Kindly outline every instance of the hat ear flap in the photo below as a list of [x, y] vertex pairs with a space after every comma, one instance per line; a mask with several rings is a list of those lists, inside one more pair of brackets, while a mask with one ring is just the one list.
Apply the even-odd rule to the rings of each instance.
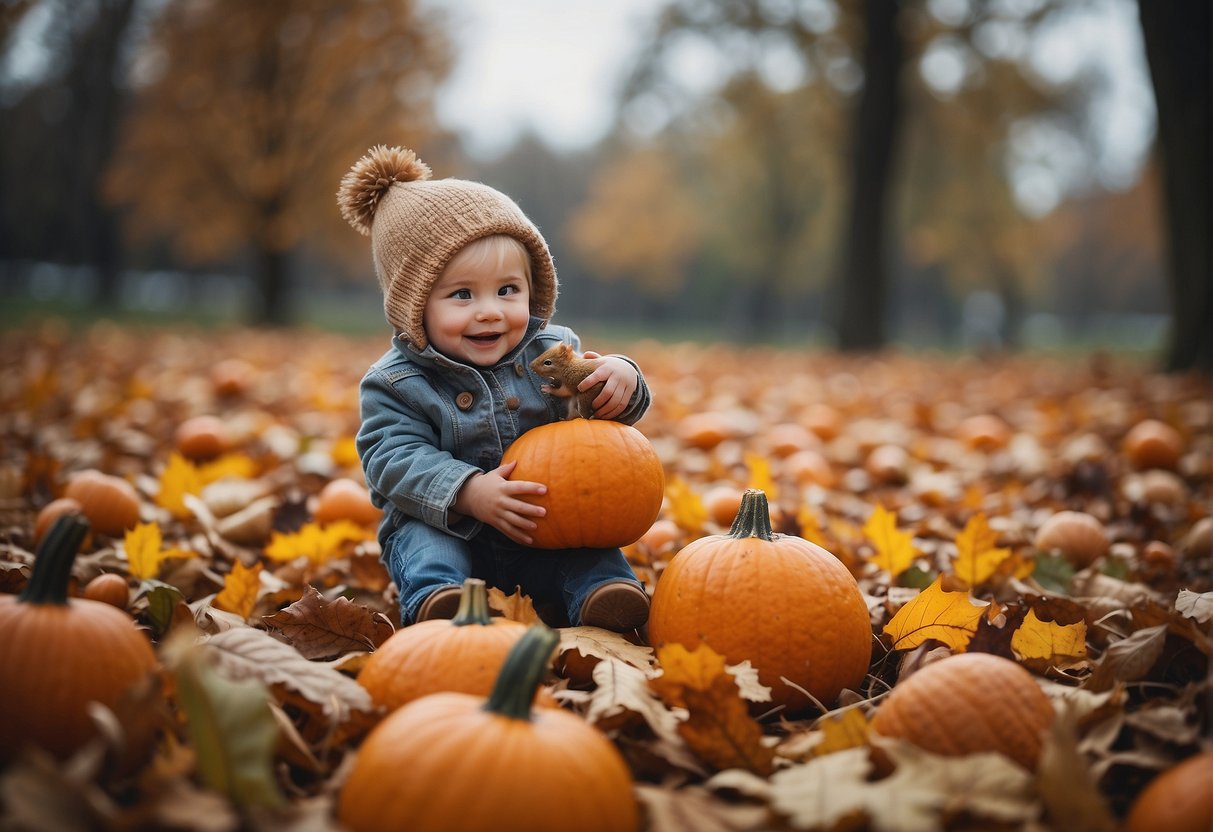
[[341, 214], [353, 228], [363, 235], [369, 235], [375, 214], [383, 198], [394, 183], [427, 180], [431, 175], [431, 169], [417, 157], [414, 151], [404, 148], [379, 145], [372, 148], [354, 165], [341, 181], [337, 195], [337, 201]]

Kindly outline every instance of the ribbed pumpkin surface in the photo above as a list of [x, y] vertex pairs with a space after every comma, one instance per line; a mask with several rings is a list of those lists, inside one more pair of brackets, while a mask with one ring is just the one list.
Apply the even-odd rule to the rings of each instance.
[[61, 757], [67, 756], [96, 733], [86, 710], [87, 703], [95, 700], [113, 709], [124, 692], [158, 666], [151, 645], [139, 634], [129, 616], [106, 603], [74, 598], [69, 605], [21, 603], [15, 596], [0, 596], [0, 703], [6, 718], [0, 720], [0, 757], [10, 754], [26, 743], [34, 743]]
[[638, 820], [629, 771], [612, 743], [577, 715], [554, 709], [536, 710], [529, 721], [509, 718], [483, 710], [485, 698], [459, 693], [440, 693], [412, 702], [389, 715], [368, 736], [340, 796], [339, 819], [352, 831], [408, 828], [414, 832], [499, 832], [504, 829], [561, 832], [626, 832], [637, 828]]
[[357, 678], [376, 704], [391, 710], [422, 696], [441, 691], [454, 691], [483, 695], [488, 695], [508, 652], [526, 630], [526, 625], [498, 617], [489, 624], [454, 625], [451, 620], [431, 620], [416, 623], [397, 631], [370, 656]]
[[[781, 681], [782, 676], [808, 691], [824, 705], [832, 704], [843, 688], [859, 688], [865, 677], [871, 657], [872, 634], [869, 613], [856, 581], [843, 564], [826, 550], [798, 537], [784, 535], [735, 537], [731, 534], [706, 536], [686, 546], [673, 558], [657, 582], [652, 601], [649, 624], [650, 642], [655, 646], [678, 642], [691, 650], [705, 642], [731, 664], [750, 660], [758, 670], [761, 683], [771, 687], [773, 703], [785, 705], [793, 712], [813, 704], [799, 691]], [[748, 492], [743, 499], [742, 513], [755, 493], [761, 497], [761, 512], [769, 533], [766, 499], [760, 492]]]
[[1213, 753], [1205, 752], [1191, 757], [1156, 776], [1144, 789], [1133, 803], [1125, 822], [1125, 832], [1207, 832], [1213, 828]]
[[584, 547], [604, 548], [619, 547], [635, 542], [657, 520], [665, 487], [661, 463], [648, 439], [634, 428], [619, 422], [578, 418], [540, 426], [524, 433], [507, 449], [502, 463], [518, 462], [509, 478], [544, 483], [548, 490], [544, 496], [524, 498], [547, 509], [546, 517], [537, 519], [538, 527], [532, 534], [535, 547], [549, 549]]
[[987, 653], [963, 653], [927, 665], [896, 685], [878, 710], [871, 724], [873, 730], [887, 737], [900, 737], [930, 752], [946, 756], [958, 756], [980, 752], [1000, 752], [1030, 770], [1035, 769], [1042, 746], [1042, 735], [1053, 719], [1052, 705], [1029, 672], [1014, 661]]

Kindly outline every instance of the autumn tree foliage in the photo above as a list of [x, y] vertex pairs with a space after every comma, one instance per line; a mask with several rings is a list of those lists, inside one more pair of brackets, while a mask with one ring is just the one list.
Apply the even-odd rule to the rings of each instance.
[[137, 100], [109, 174], [109, 198], [126, 208], [131, 229], [137, 236], [165, 235], [188, 263], [248, 252], [257, 293], [252, 320], [277, 323], [287, 319], [292, 276], [288, 255], [296, 245], [340, 227], [333, 195], [342, 172], [373, 143], [420, 145], [436, 134], [431, 112], [434, 87], [448, 72], [449, 54], [441, 17], [412, 1], [382, 0], [343, 4], [306, 0], [278, 3], [247, 3], [240, 0], [183, 0], [166, 5], [136, 66]]

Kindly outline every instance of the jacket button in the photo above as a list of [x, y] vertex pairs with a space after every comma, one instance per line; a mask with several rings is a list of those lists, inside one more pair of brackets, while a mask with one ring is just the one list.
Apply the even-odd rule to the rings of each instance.
[[458, 394], [455, 400], [455, 402], [458, 408], [465, 411], [469, 410], [473, 406], [475, 396], [470, 392], [465, 391]]
[[521, 377], [525, 374], [525, 368], [521, 362], [518, 362], [513, 365], [513, 368], [516, 376]]
[[518, 409], [520, 405], [520, 399], [516, 396], [512, 396], [505, 399], [505, 404], [508, 409], [512, 411]]

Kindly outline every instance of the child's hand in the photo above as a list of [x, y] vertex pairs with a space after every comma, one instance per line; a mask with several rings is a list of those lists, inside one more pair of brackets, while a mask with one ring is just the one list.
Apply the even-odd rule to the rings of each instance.
[[474, 475], [460, 488], [453, 507], [459, 513], [469, 515], [497, 529], [514, 541], [523, 544], [533, 543], [529, 533], [536, 528], [536, 523], [529, 518], [545, 516], [546, 509], [526, 502], [518, 497], [528, 494], [539, 496], [546, 493], [546, 486], [540, 483], [507, 480], [517, 462], [510, 462], [489, 472]]
[[612, 419], [623, 413], [638, 385], [638, 375], [633, 365], [623, 359], [613, 356], [600, 356], [597, 352], [586, 351], [581, 358], [596, 360], [598, 365], [591, 374], [581, 381], [578, 387], [578, 391], [586, 391], [599, 382], [604, 382], [604, 388], [593, 401], [594, 417], [598, 419]]

